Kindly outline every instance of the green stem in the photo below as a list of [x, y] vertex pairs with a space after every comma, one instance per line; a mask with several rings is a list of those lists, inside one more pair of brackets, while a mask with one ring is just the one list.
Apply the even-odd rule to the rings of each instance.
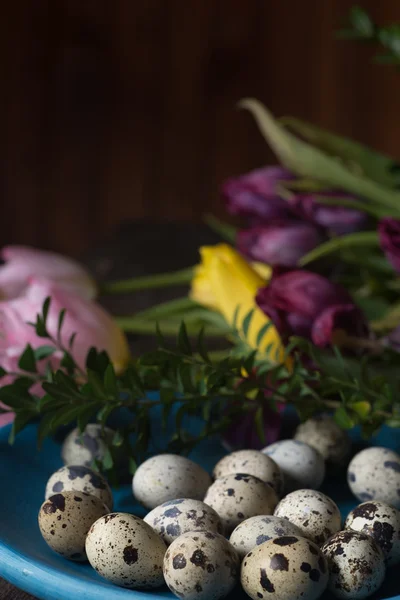
[[[156, 335], [156, 322], [139, 320], [134, 317], [120, 317], [115, 319], [119, 325], [125, 332], [149, 335]], [[159, 325], [161, 332], [165, 335], [170, 336], [174, 336], [178, 335], [180, 329], [181, 321], [173, 322], [169, 321], [167, 322], [160, 322]], [[207, 337], [224, 337], [229, 331], [228, 327], [225, 329], [206, 325]], [[186, 328], [189, 335], [195, 335], [199, 333], [201, 328], [204, 324], [199, 322], [191, 323], [186, 323]]]
[[233, 244], [235, 243], [237, 232], [237, 228], [224, 222], [211, 214], [206, 214], [203, 219], [206, 224], [215, 232], [220, 235], [223, 239]]
[[158, 320], [172, 315], [175, 316], [179, 314], [185, 313], [195, 308], [199, 308], [200, 305], [187, 297], [183, 297], [159, 304], [134, 314], [134, 319], [154, 320]]
[[193, 277], [194, 267], [191, 267], [173, 272], [163, 273], [116, 281], [103, 283], [100, 288], [100, 294], [115, 294], [150, 289], [186, 284], [190, 283]]
[[388, 215], [388, 209], [383, 209], [378, 206], [365, 202], [358, 201], [356, 200], [342, 199], [334, 197], [330, 197], [318, 196], [318, 192], [315, 197], [315, 199], [318, 203], [331, 206], [342, 206], [346, 208], [353, 209], [370, 214], [372, 216], [379, 219], [380, 218]]
[[350, 248], [356, 246], [378, 246], [379, 242], [377, 231], [368, 231], [362, 232], [354, 233], [334, 238], [316, 248], [304, 256], [300, 261], [300, 265], [304, 266], [315, 260], [334, 252], [346, 248]]

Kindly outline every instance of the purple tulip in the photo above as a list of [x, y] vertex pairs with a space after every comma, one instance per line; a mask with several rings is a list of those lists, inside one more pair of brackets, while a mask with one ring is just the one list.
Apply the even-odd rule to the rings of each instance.
[[396, 271], [400, 273], [400, 220], [389, 217], [386, 217], [381, 220], [378, 227], [378, 230], [380, 245], [388, 260]]
[[248, 258], [274, 266], [295, 267], [301, 257], [323, 242], [324, 238], [320, 231], [310, 223], [302, 222], [287, 222], [285, 223], [279, 223], [269, 226], [261, 226], [239, 231], [237, 236], [236, 243], [238, 250]]
[[227, 209], [230, 214], [237, 215], [258, 220], [285, 219], [293, 217], [293, 213], [287, 201], [281, 198], [279, 194], [278, 187], [279, 182], [295, 178], [290, 172], [283, 168], [278, 166], [271, 166], [254, 170], [244, 175], [234, 178], [228, 179], [222, 186], [222, 195], [225, 201]]
[[299, 194], [292, 197], [289, 202], [299, 216], [319, 226], [324, 228], [329, 232], [338, 235], [342, 235], [360, 230], [364, 228], [367, 222], [367, 215], [361, 211], [343, 206], [326, 205], [318, 202], [318, 197], [337, 198], [341, 200], [355, 200], [354, 197], [343, 192], [336, 192], [322, 191], [317, 193], [303, 194]]
[[281, 334], [285, 338], [296, 335], [310, 339], [315, 344], [321, 347], [331, 345], [334, 341], [333, 335], [336, 330], [343, 330], [351, 336], [361, 336], [367, 334], [367, 328], [363, 314], [354, 304], [348, 292], [339, 285], [333, 283], [320, 275], [304, 270], [295, 270], [273, 277], [268, 287], [260, 289], [256, 298], [258, 306], [270, 317]]

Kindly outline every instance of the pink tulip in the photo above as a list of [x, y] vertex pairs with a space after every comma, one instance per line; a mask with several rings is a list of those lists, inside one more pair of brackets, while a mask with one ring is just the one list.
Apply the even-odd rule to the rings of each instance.
[[2, 249], [0, 256], [5, 263], [0, 268], [0, 298], [5, 299], [14, 298], [22, 294], [32, 275], [54, 281], [59, 285], [76, 293], [85, 298], [91, 299], [95, 297], [97, 292], [95, 282], [81, 265], [71, 259], [55, 253], [22, 246], [7, 246]]
[[76, 334], [73, 345], [72, 354], [79, 367], [84, 368], [88, 351], [93, 345], [98, 351], [106, 350], [117, 372], [123, 370], [129, 358], [129, 351], [126, 338], [113, 319], [104, 309], [94, 302], [84, 298], [52, 281], [36, 279], [31, 279], [23, 295], [12, 300], [0, 302], [0, 364], [11, 360], [11, 356], [20, 353], [29, 342], [33, 348], [52, 342], [36, 335], [35, 329], [26, 323], [36, 321], [36, 315], [42, 312], [43, 303], [46, 297], [51, 297], [51, 302], [47, 320], [47, 329], [52, 338], [57, 339], [58, 318], [62, 309], [67, 310], [61, 332], [61, 343], [67, 348], [72, 334]]

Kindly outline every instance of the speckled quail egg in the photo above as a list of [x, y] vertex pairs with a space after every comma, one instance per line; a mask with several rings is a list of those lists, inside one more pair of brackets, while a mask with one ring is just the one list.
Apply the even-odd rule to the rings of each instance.
[[284, 536], [303, 536], [301, 530], [295, 525], [289, 522], [287, 519], [274, 516], [269, 516], [262, 515], [248, 518], [237, 526], [232, 533], [229, 540], [236, 550], [241, 558], [242, 558], [255, 547], [260, 545], [274, 538]]
[[95, 459], [102, 460], [108, 444], [110, 444], [113, 438], [115, 432], [107, 427], [103, 429], [100, 424], [88, 424], [82, 434], [77, 427], [70, 432], [63, 442], [61, 453], [63, 461], [65, 465], [74, 465], [91, 466]]
[[256, 450], [239, 450], [224, 457], [217, 463], [213, 471], [214, 480], [233, 473], [246, 473], [254, 476], [271, 485], [280, 497], [283, 492], [283, 476], [281, 470], [272, 458]]
[[273, 515], [285, 518], [295, 525], [302, 531], [302, 535], [320, 545], [341, 528], [341, 515], [338, 506], [327, 496], [319, 491], [308, 489], [297, 490], [289, 494], [279, 502]]
[[78, 466], [66, 465], [51, 475], [46, 486], [45, 495], [46, 499], [55, 494], [64, 491], [82, 491], [97, 497], [112, 511], [113, 506], [113, 499], [111, 490], [105, 478], [98, 473], [87, 467], [79, 465]]
[[318, 489], [322, 483], [325, 475], [325, 464], [324, 460], [319, 452], [307, 444], [296, 440], [281, 440], [264, 448], [262, 452], [271, 457], [278, 465], [283, 473], [285, 493], [301, 488]]
[[360, 600], [373, 594], [383, 583], [385, 575], [385, 566], [383, 552], [371, 537], [359, 532], [347, 530], [339, 532], [330, 539], [321, 549], [327, 560], [330, 573], [328, 588], [336, 597], [352, 600]]
[[349, 529], [362, 532], [371, 536], [383, 551], [387, 565], [392, 565], [400, 563], [400, 511], [393, 507], [385, 503], [378, 501], [369, 501], [358, 506], [351, 511], [347, 517], [345, 523], [345, 529]]
[[153, 509], [163, 503], [178, 498], [188, 498], [202, 500], [211, 482], [209, 474], [199, 465], [185, 457], [172, 454], [160, 454], [145, 461], [137, 469], [133, 478], [132, 487], [135, 498], [144, 506], [149, 509]]
[[253, 476], [245, 474], [238, 473], [229, 475], [220, 478], [215, 481], [208, 490], [204, 500], [204, 502], [213, 508], [220, 516], [226, 534], [230, 534], [237, 525], [244, 520], [252, 516], [272, 514], [278, 501], [276, 493], [270, 485]]
[[340, 428], [332, 417], [326, 414], [322, 414], [309, 419], [303, 423], [299, 425], [293, 439], [306, 443], [316, 449], [322, 456], [324, 460], [336, 465], [343, 465], [349, 457], [351, 449], [351, 442], [347, 432]]
[[164, 562], [164, 576], [166, 584], [173, 593], [183, 600], [218, 600], [223, 598], [234, 588], [239, 576], [239, 559], [235, 550], [225, 538], [216, 533], [200, 531], [201, 532], [188, 532], [182, 535], [172, 542], [165, 555]]
[[276, 600], [316, 600], [323, 592], [328, 582], [328, 571], [326, 561], [319, 548], [312, 542], [302, 537], [292, 536], [283, 536], [268, 541], [261, 545], [256, 547], [244, 557], [241, 569], [241, 583], [246, 593], [254, 600], [265, 598], [272, 598]]
[[155, 533], [151, 527], [140, 518], [130, 514], [122, 513], [111, 513], [99, 519], [90, 528], [86, 541], [86, 553], [91, 566], [104, 578], [116, 585], [134, 589], [150, 589], [163, 585], [162, 565], [166, 549], [164, 541]]
[[108, 508], [97, 498], [84, 492], [68, 491], [56, 494], [47, 499], [41, 506], [38, 518], [40, 531], [44, 539], [53, 550], [67, 559], [80, 562], [86, 560], [85, 543], [86, 536], [92, 524], [100, 517], [108, 513]]
[[223, 534], [223, 527], [219, 516], [214, 509], [199, 500], [187, 499], [176, 499], [164, 503], [148, 513], [144, 519], [163, 539], [168, 545], [182, 534], [193, 530], [200, 531], [208, 531]]
[[380, 500], [396, 507], [400, 509], [400, 455], [393, 451], [386, 448], [378, 447], [369, 447], [356, 454], [351, 461], [348, 467], [347, 478], [349, 486], [353, 494], [362, 502], [373, 500]]

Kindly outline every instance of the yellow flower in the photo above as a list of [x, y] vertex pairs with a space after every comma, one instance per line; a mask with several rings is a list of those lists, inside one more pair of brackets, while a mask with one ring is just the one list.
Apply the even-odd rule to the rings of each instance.
[[272, 270], [265, 265], [251, 265], [237, 252], [230, 246], [226, 244], [219, 244], [215, 246], [205, 246], [200, 249], [201, 263], [197, 268], [192, 283], [191, 298], [197, 302], [221, 313], [229, 324], [233, 325], [235, 316], [237, 314], [236, 327], [241, 331], [243, 320], [250, 310], [254, 311], [246, 337], [247, 343], [252, 347], [262, 352], [271, 344], [270, 350], [271, 358], [280, 363], [284, 358], [284, 348], [276, 328], [271, 324], [257, 344], [257, 339], [260, 329], [271, 321], [258, 307], [255, 302], [255, 297], [258, 289], [265, 286]]

